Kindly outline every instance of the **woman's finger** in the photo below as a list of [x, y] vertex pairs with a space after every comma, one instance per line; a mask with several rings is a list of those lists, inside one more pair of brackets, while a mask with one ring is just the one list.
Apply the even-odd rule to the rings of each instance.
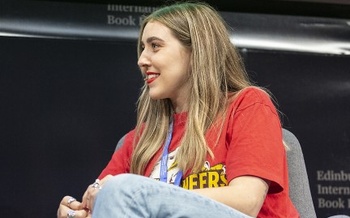
[[84, 210], [69, 210], [67, 213], [66, 217], [71, 218], [84, 218], [88, 217], [88, 212]]
[[87, 202], [88, 194], [89, 186], [86, 191], [84, 193], [82, 199], [82, 206], [83, 208], [87, 208]]
[[60, 204], [65, 206], [71, 209], [75, 210], [82, 209], [81, 204], [82, 203], [78, 201], [73, 197], [69, 196], [65, 196], [62, 200]]
[[[63, 204], [60, 204], [60, 205], [57, 212], [57, 218], [86, 218], [88, 215], [88, 211], [82, 210], [78, 210], [72, 209], [67, 206]], [[62, 199], [62, 203], [64, 203], [67, 198], [66, 197], [63, 201]]]
[[91, 186], [88, 191], [87, 202], [87, 208], [91, 210], [92, 210], [92, 209], [94, 205], [95, 199], [97, 194], [101, 188], [102, 187], [98, 184], [99, 185], [94, 185], [95, 184], [91, 185]]
[[92, 195], [95, 189], [94, 187], [93, 189], [93, 184], [91, 185], [89, 185], [82, 198], [82, 208], [87, 209], [91, 209], [93, 205], [91, 206], [90, 200], [91, 202]]
[[87, 209], [91, 211], [94, 205], [95, 200], [96, 196], [100, 189], [102, 189], [104, 183], [108, 180], [113, 177], [112, 175], [108, 175], [101, 180], [96, 179], [94, 183], [90, 185], [89, 185], [82, 198], [81, 208]]

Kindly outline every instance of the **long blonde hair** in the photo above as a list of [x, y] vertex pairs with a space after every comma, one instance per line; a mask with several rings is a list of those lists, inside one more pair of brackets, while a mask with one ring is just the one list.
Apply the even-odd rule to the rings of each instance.
[[[198, 172], [203, 166], [207, 154], [212, 154], [206, 143], [205, 134], [208, 129], [213, 123], [225, 110], [229, 93], [235, 93], [251, 85], [238, 52], [230, 41], [227, 25], [215, 9], [205, 3], [195, 3], [185, 2], [163, 7], [146, 17], [141, 27], [138, 45], [138, 55], [140, 56], [141, 48], [140, 40], [147, 22], [157, 21], [168, 27], [180, 42], [191, 51], [191, 66], [189, 78], [191, 86], [188, 102], [190, 102], [188, 111], [186, 127], [176, 158], [179, 168], [185, 172], [189, 171]], [[131, 173], [143, 174], [148, 163], [162, 146], [165, 140], [169, 126], [169, 121], [174, 114], [170, 99], [152, 100], [148, 94], [149, 89], [146, 83], [142, 88], [141, 94], [138, 101], [135, 146], [131, 161]]]

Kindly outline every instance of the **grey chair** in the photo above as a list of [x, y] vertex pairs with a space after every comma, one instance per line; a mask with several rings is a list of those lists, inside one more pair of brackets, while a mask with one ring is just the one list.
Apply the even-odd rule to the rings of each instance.
[[290, 188], [289, 193], [292, 201], [299, 212], [301, 218], [316, 218], [316, 215], [309, 184], [308, 175], [306, 169], [305, 162], [301, 146], [298, 140], [294, 134], [287, 130], [283, 128], [283, 139], [290, 149], [287, 152], [288, 167], [289, 175], [289, 186]]
[[126, 135], [122, 136], [122, 138], [120, 138], [116, 146], [115, 151], [117, 150], [123, 145], [124, 141]]
[[[288, 165], [289, 175], [290, 196], [292, 201], [299, 212], [301, 218], [316, 218], [316, 215], [312, 199], [309, 183], [308, 177], [305, 164], [304, 158], [299, 141], [298, 140], [293, 133], [283, 128], [283, 138], [285, 142], [289, 147], [289, 149], [287, 152]], [[115, 151], [124, 143], [125, 134], [118, 142]]]

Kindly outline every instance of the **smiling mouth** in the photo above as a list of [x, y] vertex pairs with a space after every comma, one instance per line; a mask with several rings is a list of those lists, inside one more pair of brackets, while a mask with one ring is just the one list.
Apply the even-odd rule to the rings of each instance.
[[144, 79], [148, 84], [152, 83], [154, 80], [158, 78], [160, 74], [156, 73], [147, 73], [146, 77]]

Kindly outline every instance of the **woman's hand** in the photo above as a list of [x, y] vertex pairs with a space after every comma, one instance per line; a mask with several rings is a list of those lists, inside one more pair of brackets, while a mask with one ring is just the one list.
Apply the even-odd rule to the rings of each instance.
[[89, 211], [89, 215], [90, 213], [91, 215], [94, 204], [96, 196], [100, 189], [102, 189], [104, 183], [109, 179], [113, 177], [112, 175], [107, 175], [101, 180], [96, 180], [95, 183], [92, 184], [88, 187], [83, 196], [81, 205], [85, 210]]
[[57, 218], [89, 218], [91, 217], [88, 211], [84, 210], [81, 203], [74, 198], [70, 196], [65, 196], [60, 203], [57, 213]]

